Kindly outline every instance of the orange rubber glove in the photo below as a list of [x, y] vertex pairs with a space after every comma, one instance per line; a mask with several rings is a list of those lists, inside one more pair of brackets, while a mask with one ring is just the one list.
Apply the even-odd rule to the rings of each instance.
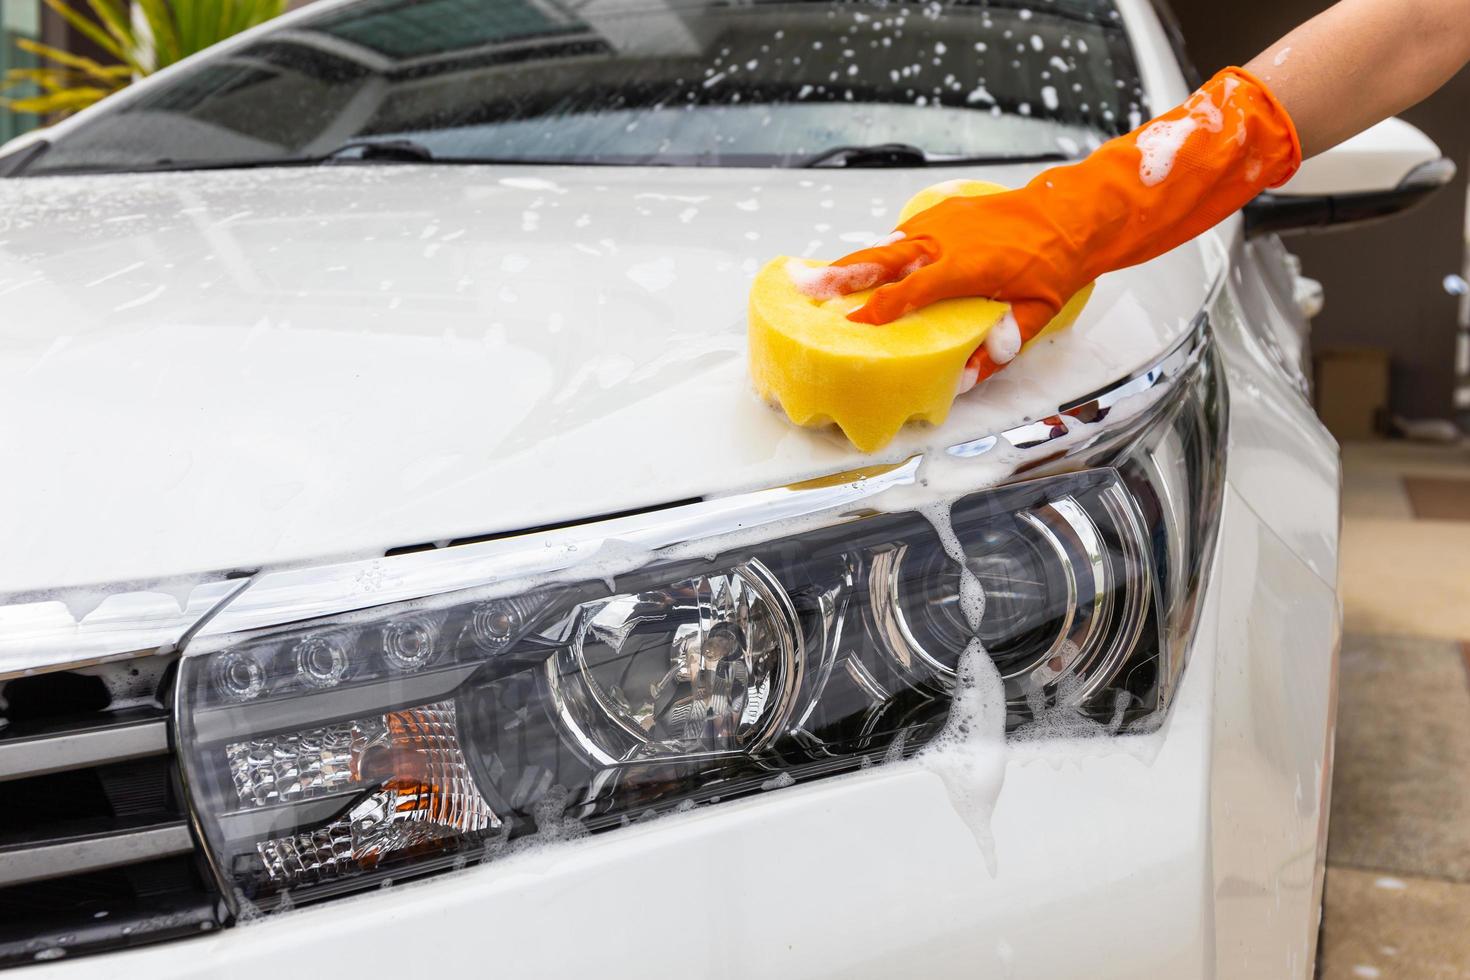
[[[1204, 232], [1235, 212], [1264, 188], [1278, 186], [1291, 177], [1301, 163], [1300, 143], [1288, 113], [1262, 83], [1239, 67], [1222, 70], [1182, 104], [1131, 133], [1105, 143], [1082, 162], [1045, 170], [1022, 189], [990, 196], [949, 198], [903, 223], [897, 241], [850, 254], [833, 265], [851, 267], [843, 292], [888, 282], [848, 319], [871, 324], [885, 324], [910, 310], [952, 297], [979, 296], [1010, 303], [1023, 342], [1030, 340], [1055, 316], [1069, 297], [1103, 273], [1147, 261]], [[981, 346], [968, 363], [983, 379], [1003, 367]]]

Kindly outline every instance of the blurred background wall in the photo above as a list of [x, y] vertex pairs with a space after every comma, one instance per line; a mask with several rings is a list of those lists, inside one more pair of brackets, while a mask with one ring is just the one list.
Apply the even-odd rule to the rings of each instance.
[[[1428, 134], [1460, 170], [1455, 182], [1417, 210], [1373, 226], [1345, 231], [1292, 236], [1287, 245], [1301, 256], [1304, 274], [1323, 281], [1327, 306], [1315, 321], [1314, 346], [1362, 346], [1386, 348], [1392, 357], [1391, 407], [1395, 414], [1412, 418], [1449, 418], [1457, 411], [1470, 416], [1469, 390], [1455, 406], [1456, 376], [1470, 374], [1470, 335], [1461, 338], [1462, 299], [1445, 290], [1446, 275], [1466, 275], [1467, 175], [1470, 171], [1470, 72], [1467, 68], [1431, 99], [1401, 115]], [[1206, 77], [1225, 65], [1243, 63], [1293, 27], [1331, 5], [1327, 0], [1256, 0], [1247, 3], [1212, 0], [1171, 0], [1193, 60]]]
[[[0, 78], [10, 69], [34, 67], [34, 58], [17, 48], [16, 41], [20, 39], [40, 40], [41, 6], [40, 0], [0, 0]], [[33, 118], [0, 109], [0, 143], [9, 139], [35, 124]]]

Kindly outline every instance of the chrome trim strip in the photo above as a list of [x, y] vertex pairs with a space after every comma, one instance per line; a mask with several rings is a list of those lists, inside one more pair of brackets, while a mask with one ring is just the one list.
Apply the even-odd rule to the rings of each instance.
[[0, 605], [0, 681], [41, 670], [82, 667], [113, 660], [152, 655], [173, 648], [188, 629], [245, 584], [244, 579], [221, 579], [192, 586], [181, 598], [180, 593], [148, 590], [122, 591], [106, 595], [88, 612], [78, 617], [66, 603], [57, 599]]
[[[194, 588], [182, 610], [171, 594], [129, 593], [110, 597], [80, 621], [72, 619], [60, 602], [0, 606], [0, 674], [66, 665], [78, 661], [177, 643], [191, 630], [190, 653], [215, 648], [227, 634], [478, 588], [497, 594], [548, 582], [604, 576], [644, 565], [654, 554], [674, 558], [713, 553], [815, 525], [839, 523], [878, 510], [875, 498], [892, 488], [914, 484], [926, 457], [919, 454], [901, 462], [777, 488], [732, 495], [596, 523], [397, 556], [262, 572], [230, 599], [240, 580], [212, 582]], [[946, 456], [968, 459], [996, 452], [996, 459], [1012, 459], [1008, 452], [1033, 456], [1066, 455], [1085, 450], [1114, 430], [1105, 423], [1113, 409], [1129, 398], [1155, 393], [1197, 363], [1208, 337], [1208, 321], [1202, 312], [1168, 352], [1151, 364], [1116, 383], [1060, 407], [1057, 415], [947, 447]], [[148, 619], [100, 616], [130, 602], [154, 611]], [[976, 490], [1005, 477], [992, 470]]]
[[732, 535], [750, 537], [762, 528], [819, 519], [831, 523], [860, 516], [867, 501], [892, 487], [914, 483], [921, 457], [915, 457], [875, 474], [857, 474], [817, 487], [805, 484], [701, 501], [680, 507], [522, 536], [369, 560], [264, 573], [199, 630], [189, 647], [191, 652], [214, 636], [440, 595], [492, 582], [491, 595], [520, 591], [547, 582], [600, 577], [642, 566], [655, 552], [681, 558], [680, 545], [691, 555], [723, 549]]
[[11, 845], [0, 849], [0, 887], [4, 887], [145, 862], [164, 857], [192, 853], [194, 849], [193, 839], [186, 822], [180, 821], [133, 831], [113, 832], [54, 839], [40, 843]]
[[55, 731], [26, 737], [0, 740], [0, 782], [164, 754], [169, 750], [167, 720], [161, 717], [85, 728]]
[[998, 433], [949, 447], [945, 452], [956, 457], [972, 457], [1001, 449], [1032, 450], [1068, 435], [1065, 425], [1059, 427], [1054, 420], [1065, 419], [1086, 424], [1105, 419], [1111, 411], [1126, 399], [1145, 394], [1196, 365], [1207, 341], [1209, 327], [1207, 314], [1200, 312], [1192, 321], [1190, 327], [1174, 346], [1154, 363], [1106, 387], [1073, 400], [1060, 408], [1056, 416], [1016, 426]]

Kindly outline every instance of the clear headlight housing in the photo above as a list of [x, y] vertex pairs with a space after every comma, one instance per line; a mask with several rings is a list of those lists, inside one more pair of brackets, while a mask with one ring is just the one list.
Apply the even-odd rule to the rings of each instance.
[[[1060, 716], [1101, 737], [1159, 725], [1184, 664], [1220, 498], [1223, 411], [1214, 354], [1199, 334], [1164, 367], [1007, 435], [1001, 450], [1024, 454], [1028, 469], [1009, 484], [907, 511], [885, 512], [862, 492], [863, 480], [828, 481], [849, 496], [800, 531], [778, 521], [736, 546], [656, 549], [625, 572], [578, 576], [574, 557], [550, 578], [511, 543], [497, 542], [507, 574], [486, 575], [454, 548], [412, 557], [432, 582], [407, 601], [375, 602], [373, 594], [393, 595], [393, 558], [369, 565], [342, 589], [334, 612], [308, 601], [230, 618], [235, 605], [250, 606], [252, 585], [188, 645], [182, 666], [178, 715], [186, 780], [210, 854], [237, 911], [319, 898], [496, 856], [526, 837], [603, 831], [638, 819], [847, 771], [918, 751], [945, 726], [966, 650], [977, 637], [1003, 683], [1007, 732], [1050, 731]], [[951, 469], [995, 442], [954, 449]], [[825, 492], [821, 483], [793, 489], [789, 499]], [[673, 527], [672, 511], [641, 519]]]

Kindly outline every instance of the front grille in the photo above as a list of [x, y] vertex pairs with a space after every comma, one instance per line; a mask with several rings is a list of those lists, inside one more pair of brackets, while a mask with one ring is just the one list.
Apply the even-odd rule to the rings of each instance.
[[171, 690], [176, 665], [174, 656], [152, 656], [77, 669], [12, 678], [0, 683], [0, 966], [13, 966], [197, 934], [217, 927], [224, 916], [191, 831], [169, 737]]

